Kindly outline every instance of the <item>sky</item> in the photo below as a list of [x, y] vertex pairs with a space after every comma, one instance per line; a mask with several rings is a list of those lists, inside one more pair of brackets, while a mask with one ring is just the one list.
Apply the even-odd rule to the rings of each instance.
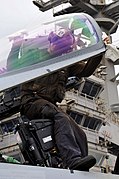
[[41, 23], [46, 19], [46, 18], [50, 20], [52, 13], [48, 11], [45, 15], [40, 11], [38, 9], [34, 4], [33, 6], [32, 0], [3, 0], [5, 1], [0, 0], [1, 1], [2, 1], [0, 5], [0, 38], [7, 35], [24, 28], [28, 26], [26, 25], [33, 25], [34, 21], [38, 20], [40, 24]]
[[[13, 33], [22, 29], [26, 29], [27, 27], [31, 27], [35, 25], [36, 21], [38, 23], [39, 21], [39, 25], [43, 23], [46, 20], [50, 20], [53, 18], [51, 10], [44, 12], [39, 11], [39, 10], [32, 2], [32, 0], [0, 0], [1, 4], [0, 5], [0, 39], [1, 39], [6, 36], [8, 36]], [[119, 39], [119, 29], [118, 32], [113, 37], [113, 41], [117, 42]], [[119, 65], [115, 67], [115, 73], [116, 75], [119, 71]], [[118, 86], [118, 92], [119, 90], [119, 84]], [[119, 79], [118, 77], [117, 79]]]

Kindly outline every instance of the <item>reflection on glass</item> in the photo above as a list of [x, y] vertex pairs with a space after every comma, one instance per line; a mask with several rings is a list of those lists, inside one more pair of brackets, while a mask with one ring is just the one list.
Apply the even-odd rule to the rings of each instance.
[[46, 61], [58, 56], [65, 55], [68, 53], [71, 53], [75, 51], [80, 50], [83, 48], [86, 48], [95, 44], [98, 42], [98, 36], [96, 32], [96, 31], [88, 18], [83, 14], [76, 14], [78, 15], [69, 16], [53, 22], [45, 24], [46, 25], [41, 26], [37, 29], [36, 29], [32, 35], [30, 31], [28, 33], [24, 32], [21, 32], [20, 34], [13, 36], [9, 37], [9, 42], [10, 48], [8, 49], [7, 56], [0, 59], [0, 74], [2, 74], [6, 72], [18, 69], [35, 64]]

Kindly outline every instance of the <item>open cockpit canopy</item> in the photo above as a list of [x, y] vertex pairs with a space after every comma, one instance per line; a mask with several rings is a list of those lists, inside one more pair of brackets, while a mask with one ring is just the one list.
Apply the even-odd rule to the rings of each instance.
[[47, 74], [80, 61], [96, 55], [101, 53], [105, 51], [105, 46], [102, 40], [102, 33], [98, 25], [94, 19], [90, 16], [84, 13], [78, 13], [74, 14], [66, 15], [55, 17], [53, 21], [45, 23], [36, 28], [36, 29], [24, 31], [19, 32], [4, 39], [1, 39], [0, 50], [0, 91], [1, 91], [25, 82]]

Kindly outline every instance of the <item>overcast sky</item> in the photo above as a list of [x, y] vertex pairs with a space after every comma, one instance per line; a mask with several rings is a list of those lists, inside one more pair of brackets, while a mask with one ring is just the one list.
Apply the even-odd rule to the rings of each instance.
[[1, 1], [0, 6], [0, 38], [4, 36], [8, 35], [14, 32], [22, 29], [25, 28], [30, 25], [33, 25], [34, 21], [38, 20], [39, 23], [44, 21], [46, 18], [50, 20], [52, 16], [52, 15], [51, 11], [47, 11], [44, 16], [44, 13], [40, 11], [39, 10], [32, 2], [32, 0], [0, 0]]
[[[46, 20], [51, 20], [52, 16], [52, 11], [48, 11], [44, 13], [38, 10], [38, 9], [34, 4], [33, 6], [32, 0], [0, 0], [1, 4], [0, 2], [0, 38], [2, 38], [5, 36], [7, 36], [16, 31], [18, 31], [22, 29], [26, 29], [26, 28], [34, 25], [34, 23], [39, 22], [39, 24], [45, 21]], [[119, 40], [119, 31], [117, 36], [116, 34], [114, 41], [115, 41]], [[116, 75], [119, 71], [119, 66], [116, 66]]]

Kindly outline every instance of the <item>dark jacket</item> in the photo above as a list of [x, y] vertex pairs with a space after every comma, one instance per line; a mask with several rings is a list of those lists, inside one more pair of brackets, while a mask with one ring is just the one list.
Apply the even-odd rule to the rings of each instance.
[[97, 57], [94, 57], [88, 60], [87, 63], [83, 62], [80, 62], [66, 68], [52, 73], [46, 76], [42, 77], [39, 78], [33, 81], [28, 82], [22, 85], [21, 90], [22, 97], [21, 98], [21, 104], [23, 105], [32, 102], [40, 97], [45, 99], [55, 104], [56, 102], [60, 102], [63, 100], [65, 93], [66, 89], [66, 85], [68, 77], [70, 77], [75, 76], [79, 78], [83, 77], [87, 77], [93, 74], [93, 73], [99, 64], [102, 58], [102, 55], [101, 55]]

